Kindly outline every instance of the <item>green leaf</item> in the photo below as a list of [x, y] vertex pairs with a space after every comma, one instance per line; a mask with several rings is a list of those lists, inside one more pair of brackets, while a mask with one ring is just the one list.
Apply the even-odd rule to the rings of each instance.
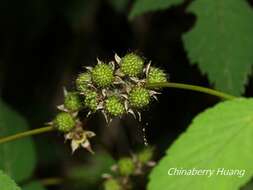
[[34, 181], [32, 182], [30, 182], [30, 183], [23, 186], [22, 189], [23, 190], [46, 190], [40, 182]]
[[[251, 179], [253, 172], [253, 155], [252, 151], [253, 147], [253, 99], [246, 99], [240, 98], [220, 103], [214, 107], [207, 110], [198, 115], [193, 121], [186, 132], [178, 138], [174, 144], [168, 149], [167, 154], [158, 164], [154, 169], [149, 177], [150, 177], [150, 182], [148, 186], [148, 190], [155, 190], [159, 189], [168, 190], [182, 189], [193, 190], [212, 190], [216, 189], [223, 190], [236, 190]], [[215, 171], [209, 178], [208, 175], [174, 175], [172, 168], [192, 170], [195, 169], [211, 169]], [[245, 175], [240, 177], [239, 173], [233, 176], [221, 175], [222, 168], [232, 170], [240, 170], [242, 175], [245, 169]], [[168, 175], [169, 170], [171, 171], [173, 175]]]
[[[9, 143], [0, 144], [0, 169], [2, 170], [10, 176], [17, 182], [22, 181], [30, 177], [34, 169], [35, 165], [36, 158], [34, 145], [31, 138], [27, 137], [19, 140], [8, 142]], [[7, 105], [0, 101], [0, 137], [11, 135], [28, 129], [28, 125], [26, 121], [16, 112], [11, 109]]]
[[130, 13], [129, 18], [132, 19], [137, 16], [138, 16], [147, 12], [153, 11], [162, 10], [169, 8], [169, 7], [178, 5], [182, 3], [184, 1], [182, 0], [136, 0]]
[[21, 190], [11, 178], [5, 174], [0, 170], [0, 186], [1, 190]]
[[183, 38], [186, 50], [188, 51], [188, 56], [193, 64], [197, 64], [202, 72], [208, 75], [209, 80], [214, 83], [216, 88], [233, 94], [238, 95], [244, 92], [244, 86], [247, 82], [247, 78], [251, 71], [253, 60], [253, 56], [252, 52], [253, 46], [253, 26], [252, 22], [253, 16], [253, 11], [245, 0], [196, 0], [190, 5], [189, 10], [197, 16], [196, 26], [188, 33]]

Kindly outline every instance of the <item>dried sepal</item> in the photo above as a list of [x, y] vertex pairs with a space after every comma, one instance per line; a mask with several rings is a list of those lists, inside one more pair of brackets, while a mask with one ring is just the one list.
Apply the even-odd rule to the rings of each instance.
[[114, 58], [117, 63], [120, 64], [121, 60], [121, 59], [115, 52]]
[[82, 147], [89, 151], [89, 152], [94, 153], [92, 149], [90, 144], [89, 139], [95, 136], [96, 134], [94, 132], [86, 130], [83, 130], [80, 123], [75, 128], [68, 133], [65, 134], [65, 140], [69, 140], [71, 141], [71, 145], [72, 153], [74, 153], [78, 148]]

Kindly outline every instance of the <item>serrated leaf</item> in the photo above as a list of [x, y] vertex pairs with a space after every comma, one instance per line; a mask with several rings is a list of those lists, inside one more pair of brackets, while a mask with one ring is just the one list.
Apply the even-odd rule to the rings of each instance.
[[247, 78], [251, 71], [253, 60], [253, 56], [252, 52], [253, 46], [253, 39], [252, 35], [253, 31], [253, 26], [252, 22], [253, 16], [253, 11], [248, 4], [246, 0], [195, 0], [190, 6], [188, 10], [197, 15], [197, 20], [194, 28], [183, 37], [185, 47], [188, 52], [188, 56], [193, 64], [197, 64], [202, 72], [208, 75], [209, 80], [214, 83], [216, 88], [236, 95], [242, 94], [244, 91], [244, 86], [247, 82]]
[[46, 190], [41, 183], [37, 181], [32, 181], [34, 182], [30, 182], [30, 183], [23, 186], [22, 189], [23, 190]]
[[[2, 170], [10, 176], [17, 182], [24, 180], [31, 176], [35, 166], [36, 162], [35, 148], [31, 138], [28, 137], [14, 141], [8, 142], [0, 145], [0, 169]], [[4, 103], [0, 101], [0, 137], [11, 135], [22, 131], [26, 131], [28, 129], [28, 125], [26, 121], [16, 112], [11, 109]]]
[[[250, 180], [253, 174], [253, 163], [252, 165], [253, 156], [252, 152], [253, 146], [253, 99], [243, 99], [243, 98], [224, 102], [219, 104], [214, 107], [207, 110], [197, 116], [184, 134], [180, 136], [172, 146], [168, 150], [166, 155], [158, 164], [151, 173], [150, 178], [150, 182], [148, 186], [148, 190], [155, 190], [159, 189], [168, 190], [182, 189], [193, 190], [212, 190], [216, 189], [221, 190], [236, 190]], [[206, 175], [175, 175], [171, 168], [174, 168], [193, 171], [193, 169], [210, 169], [214, 170], [214, 174], [209, 176], [207, 172]], [[226, 170], [239, 170], [237, 174], [232, 176], [222, 175], [220, 171], [224, 168]], [[170, 169], [172, 175], [167, 175]], [[243, 170], [245, 170], [245, 175], [243, 176]]]
[[182, 0], [136, 0], [130, 13], [129, 18], [132, 19], [137, 16], [138, 16], [147, 12], [153, 11], [162, 10], [169, 8], [169, 7], [178, 5], [182, 3], [184, 1]]
[[0, 189], [3, 190], [21, 190], [11, 178], [5, 174], [0, 170]]

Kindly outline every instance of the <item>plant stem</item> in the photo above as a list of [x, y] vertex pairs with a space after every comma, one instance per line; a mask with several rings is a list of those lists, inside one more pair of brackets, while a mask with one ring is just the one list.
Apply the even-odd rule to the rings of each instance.
[[29, 136], [43, 133], [48, 132], [53, 130], [55, 129], [51, 126], [48, 126], [40, 128], [27, 131], [19, 133], [12, 135], [6, 137], [0, 138], [0, 144], [4, 143], [18, 139]]
[[161, 87], [172, 88], [183, 89], [188, 90], [195, 91], [207, 94], [218, 97], [223, 99], [227, 99], [228, 100], [236, 98], [237, 97], [223, 92], [222, 92], [212, 89], [200, 86], [193, 85], [181, 83], [165, 82], [161, 83], [154, 83], [146, 85], [146, 87], [151, 88], [157, 88]]
[[[223, 99], [227, 99], [228, 100], [236, 98], [237, 97], [223, 92], [222, 92], [212, 89], [200, 86], [193, 85], [181, 83], [165, 82], [163, 83], [154, 83], [146, 85], [147, 88], [157, 88], [161, 87], [172, 88], [182, 89], [200, 92], [203, 93], [218, 97]], [[27, 131], [16, 134], [9, 136], [1, 138], [0, 139], [0, 144], [4, 143], [21, 138], [28, 136], [39, 134], [47, 132], [54, 130], [55, 129], [51, 126], [46, 126], [48, 127], [44, 127]]]
[[58, 184], [61, 184], [64, 180], [62, 178], [56, 177], [52, 177], [54, 178], [48, 178], [39, 180], [43, 186], [60, 185]]

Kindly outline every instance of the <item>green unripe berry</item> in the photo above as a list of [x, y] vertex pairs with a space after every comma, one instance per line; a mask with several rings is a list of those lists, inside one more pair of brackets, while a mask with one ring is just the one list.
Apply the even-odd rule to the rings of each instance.
[[99, 87], [106, 87], [111, 85], [114, 79], [114, 77], [113, 70], [111, 66], [106, 64], [97, 64], [92, 71], [92, 79], [95, 84]]
[[110, 97], [105, 101], [105, 107], [108, 113], [115, 117], [118, 116], [122, 115], [124, 112], [124, 107], [119, 98], [114, 96]]
[[144, 66], [144, 60], [139, 56], [133, 53], [131, 53], [124, 56], [121, 61], [121, 71], [126, 75], [131, 77], [135, 77], [139, 75], [142, 71]]
[[150, 103], [150, 95], [148, 90], [142, 87], [138, 87], [134, 88], [134, 89], [130, 91], [129, 97], [130, 105], [136, 108], [142, 108], [146, 106]]
[[91, 80], [91, 74], [88, 72], [83, 73], [79, 74], [79, 75], [76, 80], [76, 86], [78, 90], [83, 92], [88, 89], [88, 84]]
[[104, 183], [104, 190], [122, 190], [123, 189], [120, 184], [119, 181], [118, 181], [115, 179], [107, 179]]
[[128, 176], [132, 174], [133, 174], [134, 170], [135, 170], [135, 166], [133, 160], [131, 158], [125, 157], [127, 158], [121, 158], [118, 163], [118, 165], [119, 173], [124, 176]]
[[94, 91], [88, 90], [87, 92], [86, 90], [84, 102], [85, 107], [86, 107], [92, 111], [93, 112], [95, 112], [97, 108], [98, 104], [98, 94]]
[[139, 162], [142, 162], [140, 163], [145, 164], [152, 159], [153, 155], [154, 149], [149, 147], [150, 148], [147, 148], [138, 153], [137, 157], [138, 157]]
[[75, 121], [71, 114], [64, 112], [60, 113], [55, 117], [55, 118], [53, 122], [54, 125], [59, 131], [64, 132], [69, 132], [73, 127], [74, 129], [75, 124]]
[[78, 93], [74, 92], [68, 92], [66, 96], [65, 95], [64, 103], [64, 107], [71, 111], [75, 111], [79, 110], [82, 106], [81, 105], [81, 101], [79, 96]]
[[147, 83], [154, 83], [167, 82], [167, 78], [166, 75], [163, 70], [159, 69], [160, 68], [151, 67], [148, 74], [147, 79]]

